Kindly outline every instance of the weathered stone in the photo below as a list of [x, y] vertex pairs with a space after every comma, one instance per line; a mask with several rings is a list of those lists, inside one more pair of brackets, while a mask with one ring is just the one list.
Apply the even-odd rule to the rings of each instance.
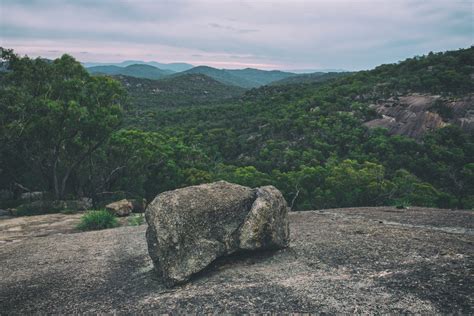
[[106, 206], [106, 210], [119, 217], [131, 215], [129, 214], [132, 213], [133, 207], [133, 203], [130, 201], [126, 199], [122, 199], [122, 200], [111, 203], [107, 205]]
[[26, 201], [35, 201], [42, 200], [46, 197], [47, 193], [46, 192], [36, 191], [34, 192], [30, 192], [22, 193], [20, 197], [21, 200]]
[[148, 223], [147, 238], [149, 253], [155, 265], [157, 272], [161, 274], [165, 282], [170, 286], [187, 281], [194, 274], [202, 270], [217, 258], [240, 250], [275, 249], [286, 247], [289, 243], [288, 212], [286, 202], [279, 191], [271, 186], [254, 189], [222, 181], [200, 185], [161, 193], [148, 206], [146, 210], [146, 219]]
[[[380, 117], [366, 122], [363, 124], [370, 128], [386, 128], [390, 134], [401, 135], [407, 136], [419, 140], [428, 132], [444, 127], [450, 124], [458, 125], [463, 130], [469, 132], [474, 130], [474, 118], [471, 110], [474, 105], [474, 99], [471, 94], [463, 98], [455, 99], [451, 99], [434, 95], [413, 93], [395, 98], [383, 99], [378, 100], [377, 103], [370, 106]], [[444, 111], [438, 111], [441, 107]]]
[[92, 199], [84, 197], [78, 200], [71, 200], [55, 201], [55, 206], [56, 204], [58, 208], [62, 208], [63, 210], [80, 211], [84, 211], [92, 208], [93, 204], [92, 203]]
[[272, 186], [267, 186], [256, 189], [257, 198], [254, 202], [250, 211], [248, 214], [244, 223], [240, 229], [240, 248], [250, 250], [261, 248], [268, 249], [278, 249], [288, 246], [289, 226], [287, 213], [288, 209], [287, 204], [279, 190]]

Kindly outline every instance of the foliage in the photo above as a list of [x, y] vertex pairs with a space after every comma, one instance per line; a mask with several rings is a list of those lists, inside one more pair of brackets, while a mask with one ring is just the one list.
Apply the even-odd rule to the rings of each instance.
[[34, 202], [22, 204], [16, 207], [14, 212], [15, 216], [30, 216], [48, 214], [61, 212], [62, 208], [59, 208], [55, 207], [51, 201], [32, 201]]
[[193, 184], [192, 170], [197, 170], [206, 164], [207, 160], [200, 150], [187, 146], [177, 137], [170, 137], [158, 132], [148, 132], [136, 130], [127, 130], [123, 129], [114, 133], [103, 148], [94, 153], [92, 159], [85, 164], [82, 172], [91, 174], [82, 186], [87, 195], [96, 198], [98, 193], [107, 192], [126, 191], [126, 196], [135, 198], [144, 197], [151, 200], [159, 192], [169, 190], [189, 184]]
[[313, 83], [322, 82], [337, 78], [343, 77], [349, 75], [349, 72], [330, 72], [326, 73], [322, 72], [316, 72], [314, 73], [304, 74], [300, 74], [293, 76], [288, 77], [277, 81], [271, 82], [270, 85], [283, 85], [292, 84]]
[[143, 214], [133, 214], [128, 217], [128, 222], [129, 226], [139, 226], [145, 223], [145, 219]]
[[[227, 97], [221, 86], [208, 85], [213, 98], [200, 98], [200, 85], [183, 87], [179, 77], [167, 82], [162, 100], [151, 92], [162, 83], [141, 79], [119, 78], [129, 92], [128, 105], [122, 125], [116, 130], [121, 115], [114, 98], [120, 96], [118, 83], [111, 78], [91, 77], [67, 57], [52, 62], [24, 59], [20, 66], [0, 77], [2, 81], [1, 144], [0, 188], [9, 188], [15, 181], [37, 190], [55, 191], [51, 179], [55, 142], [61, 140], [58, 171], [63, 177], [80, 154], [87, 153], [87, 158], [72, 169], [64, 187], [64, 194], [90, 196], [97, 202], [103, 195], [152, 199], [158, 192], [222, 179], [252, 187], [271, 184], [280, 189], [293, 209], [298, 210], [353, 206], [392, 205], [415, 205], [454, 208], [472, 208], [474, 204], [474, 134], [454, 126], [448, 126], [427, 134], [421, 141], [401, 136], [391, 136], [383, 129], [367, 129], [362, 123], [377, 116], [369, 105], [378, 99], [413, 92], [440, 93], [454, 98], [472, 93], [470, 75], [472, 71], [474, 48], [431, 54], [326, 81], [267, 86], [249, 90], [239, 99]], [[69, 98], [51, 99], [49, 89], [33, 94], [35, 78], [46, 78], [66, 91], [69, 83], [74, 87]], [[86, 90], [86, 85], [100, 82], [102, 93], [109, 95], [99, 106], [81, 94], [97, 95], [99, 89]], [[72, 84], [67, 77], [49, 74], [50, 68], [74, 73]], [[450, 114], [448, 109], [436, 104], [436, 112], [447, 118]], [[18, 78], [18, 88], [10, 84], [11, 78]], [[86, 149], [96, 144], [99, 138], [100, 144], [90, 152]]]
[[231, 86], [235, 86], [243, 88], [255, 88], [267, 84], [271, 82], [290, 77], [296, 74], [291, 73], [274, 70], [275, 71], [267, 71], [249, 68], [243, 69], [218, 69], [206, 66], [198, 66], [183, 72], [185, 74], [201, 74], [212, 78], [224, 84]]
[[77, 228], [84, 231], [91, 230], [99, 230], [104, 229], [113, 228], [118, 226], [118, 221], [116, 217], [112, 214], [105, 210], [93, 210], [95, 211], [90, 211], [86, 213], [81, 217], [81, 221], [78, 225]]
[[51, 200], [46, 199], [23, 203], [15, 207], [15, 216], [24, 216], [39, 215], [57, 213], [72, 213], [84, 209], [84, 205], [81, 201], [75, 200]]
[[121, 123], [121, 113], [120, 102], [123, 91], [120, 85], [116, 81], [103, 77], [90, 77], [80, 64], [67, 54], [53, 61], [49, 61], [38, 58], [34, 60], [24, 57], [19, 57], [8, 51], [2, 50], [2, 59], [9, 64], [9, 72], [2, 76], [0, 107], [0, 156], [11, 168], [2, 169], [2, 178], [6, 181], [26, 182], [25, 176], [41, 179], [39, 183], [54, 192], [56, 199], [62, 199], [66, 196], [68, 183], [80, 166], [107, 140], [110, 135]]

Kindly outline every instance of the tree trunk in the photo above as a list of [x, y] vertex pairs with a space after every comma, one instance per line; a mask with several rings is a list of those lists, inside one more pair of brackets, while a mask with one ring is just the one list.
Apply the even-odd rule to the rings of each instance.
[[53, 181], [55, 198], [58, 200], [60, 199], [60, 190], [58, 180], [57, 169], [57, 165], [58, 161], [57, 158], [53, 166]]
[[59, 199], [63, 199], [65, 194], [66, 187], [67, 181], [69, 177], [71, 169], [69, 169], [66, 173], [61, 182], [61, 185], [59, 193]]

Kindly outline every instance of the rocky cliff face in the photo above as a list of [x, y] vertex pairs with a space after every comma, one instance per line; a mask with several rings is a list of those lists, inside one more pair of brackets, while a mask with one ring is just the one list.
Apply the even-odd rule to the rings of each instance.
[[364, 124], [370, 128], [380, 127], [388, 129], [391, 134], [396, 135], [402, 135], [414, 138], [419, 139], [427, 132], [452, 124], [457, 125], [466, 131], [474, 130], [474, 95], [470, 95], [459, 99], [450, 99], [434, 95], [413, 94], [405, 96], [393, 97], [386, 99], [381, 99], [370, 106], [381, 116]]

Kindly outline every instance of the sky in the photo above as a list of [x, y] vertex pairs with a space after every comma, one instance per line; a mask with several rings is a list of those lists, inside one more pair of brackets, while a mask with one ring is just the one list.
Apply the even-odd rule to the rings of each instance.
[[319, 0], [308, 1], [296, 0], [262, 1], [193, 0], [188, 1], [142, 0], [0, 0], [0, 46], [14, 49], [17, 53], [35, 57], [55, 58], [67, 52], [82, 62], [118, 62], [126, 60], [136, 60], [166, 62], [184, 62], [221, 68], [251, 68], [292, 70], [299, 69], [338, 69], [353, 70], [370, 69], [380, 64], [396, 62], [413, 56], [426, 54], [432, 51], [443, 51], [469, 47], [474, 44], [473, 26], [474, 0]]

